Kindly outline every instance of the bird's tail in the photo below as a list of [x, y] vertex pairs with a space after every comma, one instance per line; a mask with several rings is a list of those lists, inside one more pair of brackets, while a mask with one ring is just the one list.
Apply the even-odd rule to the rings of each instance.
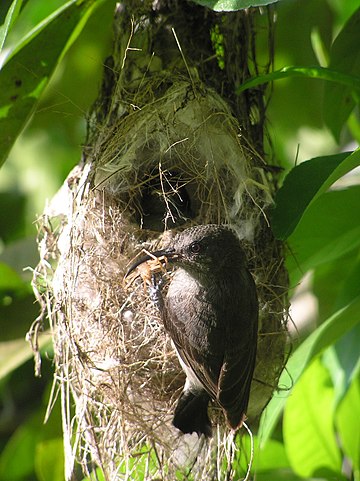
[[210, 420], [208, 414], [208, 405], [210, 398], [208, 394], [204, 391], [194, 393], [189, 390], [183, 392], [178, 401], [175, 411], [173, 421], [173, 425], [185, 434], [195, 432], [199, 435], [204, 434], [206, 438], [212, 436], [212, 429]]

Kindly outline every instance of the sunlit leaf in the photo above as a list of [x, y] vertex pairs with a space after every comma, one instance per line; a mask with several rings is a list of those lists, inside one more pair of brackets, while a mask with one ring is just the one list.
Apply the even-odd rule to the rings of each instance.
[[262, 473], [262, 472], [256, 474], [256, 481], [302, 481], [302, 478], [299, 477], [294, 474], [290, 468], [287, 470], [278, 470], [267, 472]]
[[239, 449], [238, 454], [239, 460], [235, 458], [235, 462], [234, 463], [237, 476], [241, 479], [247, 471], [252, 449], [254, 450], [253, 463], [251, 472], [256, 473], [256, 477], [260, 473], [268, 472], [288, 468], [290, 467], [283, 443], [272, 439], [264, 446], [260, 448], [260, 442], [259, 437], [254, 435], [252, 442], [249, 436], [245, 434], [241, 439], [238, 446]]
[[14, 0], [10, 7], [6, 16], [4, 24], [0, 26], [0, 56], [7, 36], [9, 32], [19, 13], [22, 4], [22, 0]]
[[94, 478], [94, 476], [97, 481], [106, 481], [103, 473], [101, 469], [100, 468], [96, 468], [92, 474], [93, 474], [90, 479], [90, 477], [86, 477], [81, 480], [82, 481], [93, 481]]
[[39, 481], [62, 481], [65, 479], [64, 474], [64, 457], [63, 442], [62, 438], [57, 438], [55, 439], [45, 440], [38, 443], [36, 447], [35, 458], [35, 471]]
[[[345, 25], [335, 40], [331, 49], [329, 67], [349, 75], [356, 76], [360, 79], [360, 53], [359, 49], [360, 41], [360, 7], [352, 16]], [[324, 105], [324, 120], [338, 142], [340, 135], [345, 123], [359, 98], [360, 91], [351, 87], [338, 84], [330, 83], [325, 86]], [[354, 97], [355, 92], [356, 100]]]
[[296, 350], [291, 356], [279, 380], [279, 386], [289, 386], [288, 390], [275, 394], [261, 416], [260, 430], [261, 434], [261, 442], [265, 445], [278, 421], [291, 390], [291, 383], [295, 384], [306, 367], [315, 357], [327, 347], [335, 342], [342, 336], [358, 323], [360, 308], [360, 295], [352, 302], [338, 311], [314, 331]]
[[121, 462], [118, 467], [118, 473], [122, 474], [126, 477], [130, 471], [131, 475], [131, 479], [134, 481], [143, 481], [147, 478], [156, 478], [156, 473], [158, 473], [159, 463], [156, 453], [155, 449], [151, 446], [144, 444], [138, 451], [135, 456], [132, 457]]
[[336, 473], [339, 479], [341, 475], [341, 456], [335, 435], [333, 418], [334, 412], [334, 390], [327, 369], [321, 364], [320, 359], [316, 359], [305, 371], [296, 385], [287, 401], [284, 413], [283, 432], [286, 451], [291, 465], [295, 473], [305, 478], [315, 477], [327, 472]]
[[292, 169], [285, 179], [283, 186], [279, 190], [275, 199], [275, 206], [272, 216], [271, 222], [273, 231], [276, 237], [283, 240], [287, 239], [294, 230], [302, 217], [311, 204], [337, 180], [351, 170], [360, 165], [360, 150], [357, 150], [353, 153], [343, 153], [335, 155], [315, 158], [308, 161], [304, 162]]
[[[33, 352], [29, 344], [25, 340], [25, 332], [24, 334], [24, 338], [0, 343], [0, 380], [24, 363], [33, 357]], [[39, 337], [39, 345], [40, 349], [46, 348], [51, 346], [51, 338], [49, 333], [41, 333]]]
[[336, 426], [338, 430], [341, 441], [341, 445], [344, 451], [351, 461], [353, 465], [353, 469], [355, 474], [354, 479], [359, 479], [360, 473], [360, 382], [359, 378], [355, 378], [345, 397], [338, 408], [336, 419]]

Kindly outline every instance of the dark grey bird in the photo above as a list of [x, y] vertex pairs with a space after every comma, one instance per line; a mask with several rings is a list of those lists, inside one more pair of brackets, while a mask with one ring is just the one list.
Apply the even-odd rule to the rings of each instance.
[[208, 413], [209, 400], [215, 401], [223, 410], [228, 424], [234, 431], [240, 427], [245, 420], [256, 357], [258, 321], [258, 304], [256, 287], [252, 277], [246, 266], [246, 258], [238, 238], [233, 230], [225, 226], [211, 224], [191, 227], [176, 235], [167, 248], [143, 257], [131, 266], [127, 275], [142, 263], [163, 256], [177, 267], [171, 279], [165, 299], [160, 303], [161, 315], [166, 330], [171, 337], [187, 379], [174, 413], [173, 425], [184, 433], [196, 432], [199, 436], [203, 434], [207, 437], [212, 436], [212, 428]]

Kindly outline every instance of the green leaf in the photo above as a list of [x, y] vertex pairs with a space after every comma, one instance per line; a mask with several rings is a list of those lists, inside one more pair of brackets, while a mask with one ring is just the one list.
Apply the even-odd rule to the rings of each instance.
[[4, 243], [9, 243], [15, 239], [25, 237], [26, 215], [26, 205], [27, 199], [24, 193], [9, 191], [11, 192], [0, 192], [0, 216], [1, 220], [0, 227], [0, 237]]
[[144, 481], [145, 478], [152, 479], [156, 479], [156, 475], [159, 469], [159, 460], [157, 456], [156, 452], [154, 448], [148, 445], [144, 444], [137, 454], [129, 459], [120, 463], [118, 467], [118, 473], [124, 474], [125, 479], [130, 471], [131, 475], [131, 481]]
[[354, 378], [359, 375], [360, 369], [360, 360], [358, 350], [360, 343], [360, 324], [357, 324], [334, 345], [334, 356], [335, 356], [342, 383], [338, 385], [337, 400], [340, 400], [345, 394]]
[[[252, 470], [257, 475], [262, 472], [266, 472], [288, 468], [290, 467], [288, 459], [285, 450], [284, 444], [271, 438], [266, 445], [261, 447], [259, 437], [257, 436], [253, 436], [253, 444], [254, 454]], [[246, 473], [252, 447], [250, 437], [247, 435], [242, 436], [238, 445], [238, 459], [235, 457], [234, 464], [234, 468], [239, 479]]]
[[297, 66], [289, 66], [267, 74], [261, 75], [251, 78], [245, 82], [236, 89], [236, 93], [239, 94], [248, 89], [277, 80], [293, 77], [303, 77], [324, 80], [332, 83], [334, 82], [340, 84], [341, 88], [347, 87], [356, 92], [360, 92], [360, 78], [357, 76], [348, 74], [329, 68], [314, 66], [309, 67]]
[[360, 224], [358, 220], [360, 209], [360, 186], [356, 185], [346, 189], [330, 191], [322, 195], [310, 204], [293, 233], [288, 239], [293, 255], [289, 256], [287, 264], [292, 285], [295, 285], [305, 272], [316, 267], [321, 264], [340, 258], [360, 245]]
[[0, 456], [0, 479], [11, 481], [21, 481], [25, 479], [33, 479], [29, 477], [33, 473], [34, 464], [35, 446], [39, 436], [39, 429], [34, 427], [30, 423], [26, 423], [18, 428], [7, 443]]
[[24, 290], [24, 282], [16, 271], [6, 264], [0, 261], [0, 291], [11, 291]]
[[348, 270], [348, 275], [344, 278], [344, 282], [339, 292], [336, 302], [337, 307], [340, 308], [350, 302], [356, 297], [360, 294], [360, 257], [358, 254], [357, 259], [354, 255], [352, 266]]
[[[33, 357], [33, 352], [28, 342], [25, 341], [25, 338], [4, 342], [0, 342], [0, 379], [2, 379], [16, 369], [21, 365]], [[49, 333], [41, 333], [39, 336], [39, 344], [40, 350], [51, 346], [51, 337]]]
[[354, 479], [360, 479], [360, 378], [355, 378], [345, 397], [341, 403], [337, 411], [336, 421], [336, 425], [341, 441], [341, 445], [345, 453], [352, 462], [354, 474]]
[[65, 479], [64, 470], [64, 452], [63, 441], [60, 437], [55, 439], [45, 440], [38, 443], [36, 447], [35, 458], [35, 471], [39, 481], [62, 481]]
[[[360, 7], [352, 16], [345, 25], [333, 43], [330, 53], [330, 68], [348, 75], [357, 76], [360, 82], [360, 53], [359, 49], [360, 41]], [[359, 90], [355, 88], [355, 94], [356, 100], [354, 97], [353, 86], [347, 86], [333, 83], [325, 85], [324, 104], [324, 121], [333, 134], [335, 139], [339, 141], [341, 131], [345, 123], [359, 98]]]
[[22, 0], [14, 0], [10, 7], [6, 16], [4, 24], [0, 27], [0, 55], [3, 48], [6, 38], [20, 11], [22, 3]]
[[294, 474], [290, 469], [287, 470], [276, 470], [268, 472], [263, 473], [261, 472], [256, 474], [256, 481], [302, 481], [302, 478], [299, 477]]
[[[1, 67], [6, 64], [18, 53], [34, 40], [38, 36], [44, 34], [44, 30], [48, 29], [54, 21], [56, 21], [60, 15], [63, 19], [69, 19], [73, 15], [72, 8], [76, 6], [76, 3], [84, 8], [95, 1], [93, 0], [80, 0], [80, 3], [75, 0], [69, 0], [53, 11], [51, 1], [47, 6], [48, 11], [44, 18], [40, 17], [34, 26], [31, 21], [27, 24], [27, 28], [23, 31], [21, 31], [25, 28], [20, 26], [21, 35], [14, 40], [14, 45], [11, 45], [7, 56], [2, 59]], [[21, 23], [20, 20], [15, 24], [14, 29], [19, 29], [18, 23]], [[64, 46], [66, 46], [67, 38], [65, 38]], [[72, 29], [69, 31], [71, 35]], [[26, 12], [26, 7], [24, 9]]]
[[56, 66], [64, 53], [77, 36], [94, 7], [99, 5], [101, 1], [88, 0], [78, 1], [72, 0], [56, 11], [33, 29], [22, 41], [11, 54], [0, 72], [0, 81], [1, 85], [0, 94], [0, 165], [4, 162], [13, 144], [25, 125], [29, 117], [33, 112], [39, 98]]
[[[28, 419], [19, 426], [7, 441], [0, 455], [0, 479], [8, 481], [23, 481], [27, 480], [40, 479], [34, 475], [38, 443], [56, 438], [60, 438], [61, 434], [61, 415], [59, 402], [57, 402], [54, 407], [48, 423], [44, 425], [45, 406], [40, 406], [38, 410]], [[57, 451], [57, 458], [62, 459], [63, 447]], [[53, 478], [47, 478], [52, 481]], [[55, 453], [53, 459], [54, 462]]]
[[276, 2], [280, 0], [194, 0], [194, 2], [200, 5], [211, 9], [215, 11], [235, 11], [252, 7], [257, 7], [267, 5]]
[[[360, 363], [358, 352], [358, 348], [360, 339], [359, 334], [360, 334], [359, 325], [355, 326], [347, 333], [334, 345], [329, 347], [322, 356], [324, 365], [327, 367], [334, 386], [334, 398], [335, 408], [340, 403], [346, 394], [352, 381], [358, 372]], [[338, 346], [341, 341], [346, 350], [339, 349]]]
[[106, 481], [105, 477], [101, 469], [102, 468], [97, 468], [91, 473], [93, 474], [89, 477], [86, 477], [81, 480], [82, 481], [92, 481], [95, 479], [98, 481]]
[[[358, 348], [360, 344], [360, 322], [334, 344], [334, 355], [338, 364], [338, 369], [342, 370], [343, 382], [342, 389], [337, 393], [339, 401], [347, 391], [351, 383], [355, 377], [359, 376], [360, 370], [360, 360], [358, 352]], [[349, 270], [348, 275], [345, 279], [335, 304], [339, 307], [342, 307], [359, 295], [360, 295], [360, 259], [358, 259]]]
[[286, 404], [283, 423], [283, 431], [285, 447], [287, 455], [294, 472], [303, 477], [308, 478], [321, 475], [328, 472], [336, 473], [337, 477], [341, 477], [341, 456], [335, 436], [333, 415], [334, 411], [334, 390], [327, 369], [323, 366], [318, 358], [307, 368], [294, 388]]
[[335, 260], [319, 265], [314, 269], [311, 282], [313, 293], [317, 299], [318, 303], [318, 324], [320, 324], [335, 312], [349, 303], [360, 294], [360, 283], [358, 291], [355, 289], [351, 291], [351, 295], [345, 297], [339, 302], [347, 282], [347, 278], [352, 271], [358, 255], [358, 247]]
[[[286, 365], [286, 368], [281, 375], [279, 381], [279, 386], [289, 386], [290, 380], [295, 384], [302, 373], [312, 360], [327, 347], [335, 342], [342, 336], [358, 323], [360, 308], [360, 296], [353, 301], [338, 311], [314, 331], [296, 350], [291, 356]], [[262, 414], [260, 423], [261, 441], [264, 445], [269, 438], [279, 419], [287, 399], [291, 391], [291, 387], [288, 390], [274, 396]]]
[[293, 231], [311, 204], [337, 180], [345, 174], [360, 165], [360, 151], [359, 149], [352, 153], [343, 153], [334, 155], [315, 158], [302, 163], [291, 170], [285, 179], [283, 186], [279, 190], [275, 198], [275, 207], [272, 214], [271, 223], [274, 234], [278, 239], [285, 240]]

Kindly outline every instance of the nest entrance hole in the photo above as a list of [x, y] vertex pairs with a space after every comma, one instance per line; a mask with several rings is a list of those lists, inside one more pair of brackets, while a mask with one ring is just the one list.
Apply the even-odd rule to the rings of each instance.
[[129, 210], [133, 212], [131, 221], [143, 229], [161, 232], [168, 229], [173, 229], [188, 223], [197, 217], [199, 213], [199, 200], [196, 195], [196, 189], [192, 180], [186, 178], [186, 174], [177, 170], [172, 169], [164, 170], [155, 167], [152, 171], [143, 173], [135, 194], [129, 201]]

